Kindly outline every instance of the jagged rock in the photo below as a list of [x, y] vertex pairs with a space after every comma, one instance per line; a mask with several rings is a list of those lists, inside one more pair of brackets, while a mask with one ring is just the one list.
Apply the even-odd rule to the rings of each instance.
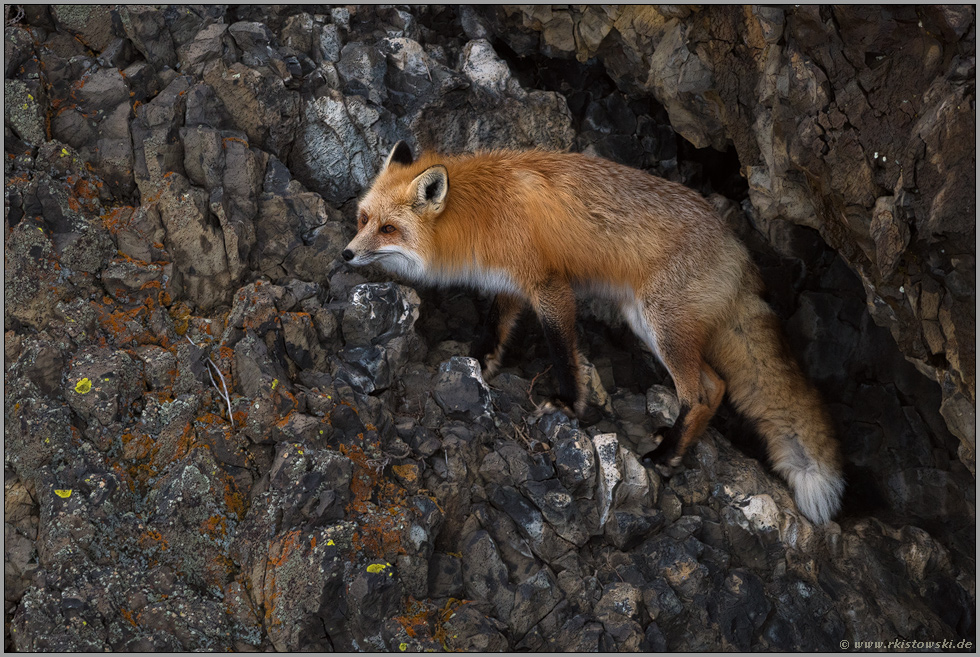
[[287, 89], [281, 75], [264, 66], [253, 68], [237, 61], [227, 66], [222, 60], [215, 60], [204, 66], [203, 81], [209, 85], [223, 105], [235, 128], [246, 133], [249, 143], [257, 145], [282, 160], [296, 135], [300, 106], [296, 92]]
[[11, 270], [9, 275], [4, 277], [5, 297], [5, 319], [10, 318], [39, 328], [43, 327], [51, 316], [55, 305], [68, 292], [67, 283], [63, 282], [54, 266], [56, 262], [54, 245], [41, 226], [25, 221], [14, 227], [5, 242], [5, 255]]
[[554, 445], [555, 465], [558, 477], [567, 490], [577, 497], [583, 497], [590, 498], [594, 491], [596, 468], [596, 454], [591, 440], [585, 433], [578, 433], [573, 436], [569, 436], [561, 439]]
[[553, 574], [546, 568], [542, 568], [534, 575], [523, 581], [517, 588], [509, 625], [515, 636], [522, 637], [537, 623], [550, 613], [561, 599], [560, 592]]
[[611, 650], [615, 649], [615, 644], [611, 637], [605, 633], [602, 624], [589, 620], [584, 614], [579, 614], [567, 621], [560, 630], [556, 647], [564, 651], [583, 652], [589, 651], [593, 652]]
[[736, 570], [731, 573], [725, 581], [722, 589], [709, 601], [709, 615], [719, 626], [725, 639], [738, 649], [747, 649], [752, 643], [753, 637], [766, 620], [772, 608], [772, 604], [765, 597], [762, 582], [750, 572]]
[[344, 91], [346, 95], [354, 94], [364, 96], [373, 104], [380, 105], [386, 98], [386, 88], [384, 84], [384, 78], [386, 71], [386, 59], [375, 47], [361, 43], [347, 43], [340, 52], [340, 59], [337, 63], [337, 70], [341, 79], [345, 84]]
[[439, 373], [434, 383], [433, 396], [448, 417], [463, 419], [473, 422], [484, 423], [489, 421], [491, 405], [491, 392], [482, 378], [479, 362], [472, 358], [455, 356], [440, 366]]
[[11, 78], [33, 53], [33, 38], [30, 31], [20, 26], [9, 24], [5, 26], [4, 55], [5, 81]]
[[428, 596], [434, 598], [458, 598], [462, 595], [463, 587], [462, 565], [460, 557], [437, 552], [432, 555], [428, 569]]
[[[386, 110], [370, 105], [360, 96], [345, 96], [336, 90], [328, 89], [324, 95], [304, 105], [304, 115], [298, 143], [289, 163], [296, 176], [304, 185], [319, 192], [326, 200], [339, 205], [352, 198], [368, 184], [390, 149], [389, 144], [406, 135], [395, 131], [394, 123]], [[379, 132], [393, 141], [380, 142]]]
[[229, 26], [222, 24], [214, 24], [196, 33], [192, 41], [177, 47], [177, 55], [181, 70], [197, 75], [203, 73], [204, 66], [212, 60], [221, 57], [224, 51], [223, 42], [223, 37]]
[[646, 411], [654, 420], [655, 429], [673, 426], [679, 413], [679, 403], [673, 390], [661, 385], [654, 385], [646, 392]]
[[505, 624], [494, 618], [485, 616], [472, 606], [464, 605], [455, 610], [449, 618], [443, 624], [447, 637], [447, 645], [453, 650], [468, 652], [477, 651], [492, 652], [507, 651], [511, 645], [503, 633], [507, 628]]
[[284, 313], [282, 317], [283, 335], [286, 353], [292, 362], [297, 368], [323, 370], [327, 363], [327, 355], [319, 344], [312, 318], [307, 313]]
[[605, 526], [613, 506], [615, 489], [622, 479], [622, 475], [617, 464], [617, 457], [619, 453], [618, 446], [615, 434], [601, 434], [593, 437], [593, 443], [595, 447], [598, 478], [597, 490], [600, 516], [600, 526]]
[[126, 352], [108, 349], [86, 348], [76, 354], [68, 368], [68, 375], [62, 386], [62, 394], [73, 410], [87, 421], [95, 420], [105, 427], [131, 414], [130, 407], [139, 399], [142, 375], [139, 366]]
[[174, 48], [174, 44], [163, 13], [156, 8], [135, 6], [137, 7], [122, 7], [119, 12], [122, 25], [128, 38], [143, 55], [149, 63], [159, 69], [166, 67], [175, 67], [178, 61]]
[[67, 404], [54, 402], [41, 396], [38, 390], [30, 385], [22, 385], [20, 391], [14, 391], [5, 397], [5, 412], [10, 419], [16, 417], [17, 421], [9, 424], [4, 436], [8, 454], [4, 466], [15, 472], [27, 486], [34, 490], [39, 469], [47, 464], [58, 451], [69, 447], [73, 434], [69, 408]]
[[51, 9], [52, 15], [57, 25], [77, 34], [81, 41], [92, 50], [98, 52], [103, 51], [115, 35], [113, 27], [113, 13], [108, 7], [92, 6], [81, 7], [68, 5], [53, 5]]
[[128, 260], [111, 260], [99, 275], [105, 289], [122, 304], [130, 305], [134, 304], [139, 305], [145, 302], [147, 298], [157, 297], [161, 292], [165, 291], [168, 283], [172, 276], [172, 265], [168, 263], [164, 265], [154, 263], [144, 264]]
[[41, 393], [50, 398], [55, 398], [60, 388], [62, 372], [66, 363], [65, 355], [52, 340], [50, 336], [42, 332], [36, 336], [30, 336], [22, 343], [20, 353], [16, 365], [11, 371], [12, 375], [22, 374], [35, 384]]
[[487, 604], [498, 619], [510, 619], [514, 604], [514, 590], [508, 582], [507, 569], [496, 549], [496, 544], [486, 531], [478, 530], [465, 538], [462, 563], [463, 582], [467, 597]]
[[42, 115], [42, 108], [38, 99], [31, 91], [30, 87], [22, 81], [5, 79], [4, 85], [5, 107], [5, 122], [9, 123], [18, 136], [26, 142], [37, 145], [41, 144], [47, 137]]
[[571, 495], [557, 479], [549, 479], [545, 481], [531, 481], [525, 482], [521, 489], [541, 511], [545, 520], [555, 531], [560, 537], [580, 547], [589, 539], [595, 529], [587, 527]]
[[343, 363], [338, 372], [338, 377], [347, 382], [354, 390], [363, 394], [368, 394], [387, 389], [392, 384], [392, 370], [389, 363], [387, 349], [379, 344], [367, 347], [350, 347], [339, 352], [339, 356]]
[[[496, 508], [509, 516], [514, 522], [521, 535], [527, 542], [528, 546], [534, 554], [547, 561], [551, 561], [564, 555], [574, 548], [574, 544], [561, 537], [551, 525], [545, 522], [544, 516], [517, 490], [509, 486], [493, 486], [489, 492], [489, 500]], [[579, 537], [580, 533], [572, 532], [573, 536]]]
[[[326, 11], [257, 6], [82, 9], [26, 6], [7, 15], [5, 142], [5, 649], [98, 651], [290, 650], [839, 650], [842, 641], [951, 636], [966, 642], [975, 635], [974, 370], [973, 131], [975, 12], [971, 7], [869, 10], [858, 7], [339, 7]], [[799, 514], [788, 485], [767, 469], [764, 450], [727, 405], [677, 468], [657, 470], [636, 460], [679, 415], [668, 374], [609, 310], [583, 297], [577, 326], [590, 407], [584, 417], [532, 413], [534, 401], [554, 395], [547, 345], [533, 319], [515, 326], [503, 372], [487, 383], [469, 354], [490, 300], [462, 289], [413, 291], [376, 269], [353, 271], [338, 256], [355, 228], [351, 209], [398, 138], [416, 151], [536, 147], [585, 151], [662, 175], [702, 191], [752, 251], [793, 353], [826, 399], [841, 440], [848, 484], [842, 515], [818, 527]]]
[[199, 188], [191, 186], [181, 174], [171, 172], [159, 192], [159, 206], [162, 223], [166, 231], [165, 246], [174, 258], [175, 268], [180, 275], [174, 285], [186, 290], [187, 297], [203, 308], [212, 308], [221, 303], [226, 303], [231, 291], [232, 280], [223, 237], [210, 210], [207, 195]]
[[642, 595], [640, 590], [627, 583], [615, 583], [604, 589], [602, 597], [596, 605], [595, 611], [597, 620], [601, 622], [605, 631], [613, 638], [621, 651], [634, 651], [638, 649], [643, 638], [642, 629], [639, 623], [642, 607]]
[[[255, 242], [257, 249], [253, 257], [257, 258], [260, 271], [274, 280], [286, 278], [296, 278], [322, 283], [326, 282], [331, 271], [331, 263], [347, 241], [343, 233], [336, 214], [328, 210], [320, 196], [305, 190], [293, 181], [285, 194], [265, 192], [258, 198], [258, 211], [255, 222]], [[270, 169], [276, 166], [270, 159]]]
[[384, 284], [367, 284], [355, 286], [350, 292], [349, 305], [345, 308], [341, 325], [343, 330], [346, 344], [353, 347], [387, 342], [394, 338], [406, 335], [411, 332], [418, 315], [418, 296], [411, 289], [392, 283]]
[[238, 376], [242, 391], [247, 397], [255, 398], [268, 391], [274, 391], [280, 382], [287, 386], [288, 379], [285, 366], [277, 352], [270, 353], [266, 343], [258, 338], [253, 334], [246, 333], [245, 337], [235, 345], [235, 353]]

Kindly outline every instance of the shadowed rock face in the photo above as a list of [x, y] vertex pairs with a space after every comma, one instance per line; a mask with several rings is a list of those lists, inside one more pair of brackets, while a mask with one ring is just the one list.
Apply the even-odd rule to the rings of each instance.
[[[5, 647], [23, 650], [839, 650], [845, 641], [975, 642], [975, 58], [975, 15], [972, 7], [532, 8], [26, 7], [5, 26]], [[745, 424], [726, 407], [676, 471], [660, 471], [637, 459], [679, 413], [670, 377], [608, 309], [584, 299], [579, 327], [592, 407], [588, 423], [531, 410], [555, 392], [543, 336], [532, 320], [521, 323], [501, 372], [489, 382], [469, 355], [490, 301], [466, 291], [413, 289], [375, 270], [350, 270], [339, 255], [354, 231], [353, 206], [399, 138], [416, 150], [539, 147], [591, 152], [686, 184], [707, 194], [752, 250], [793, 350], [828, 402], [842, 442], [849, 489], [838, 521], [815, 527], [802, 516]]]

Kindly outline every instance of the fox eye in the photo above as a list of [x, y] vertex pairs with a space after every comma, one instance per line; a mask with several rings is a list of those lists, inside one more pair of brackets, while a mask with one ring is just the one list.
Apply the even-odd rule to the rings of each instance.
[[386, 224], [381, 228], [381, 232], [387, 234], [389, 234], [395, 232], [396, 228], [392, 225], [390, 224]]
[[365, 212], [361, 212], [359, 216], [359, 225], [362, 226], [366, 225], [368, 221], [368, 216]]

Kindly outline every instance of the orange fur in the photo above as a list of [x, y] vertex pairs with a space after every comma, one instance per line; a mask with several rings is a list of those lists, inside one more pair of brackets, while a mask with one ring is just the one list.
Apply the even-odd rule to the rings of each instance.
[[683, 186], [619, 164], [579, 154], [538, 151], [493, 151], [467, 155], [424, 154], [414, 161], [406, 145], [398, 144], [359, 206], [359, 231], [343, 254], [355, 266], [376, 262], [419, 283], [464, 284], [497, 294], [500, 312], [499, 342], [486, 359], [488, 373], [496, 369], [517, 314], [525, 303], [539, 315], [559, 370], [559, 397], [581, 414], [584, 406], [574, 328], [574, 289], [608, 298], [619, 307], [628, 323], [671, 372], [684, 412], [676, 428], [673, 464], [702, 433], [727, 390], [737, 407], [756, 422], [769, 447], [775, 469], [789, 479], [804, 514], [821, 523], [836, 513], [843, 487], [838, 447], [823, 405], [783, 347], [770, 309], [760, 300], [758, 274], [746, 250], [703, 197]]

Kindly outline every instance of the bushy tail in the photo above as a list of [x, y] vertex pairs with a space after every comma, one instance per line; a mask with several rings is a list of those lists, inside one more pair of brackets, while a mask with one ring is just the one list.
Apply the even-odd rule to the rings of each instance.
[[839, 449], [829, 416], [818, 393], [805, 378], [790, 353], [783, 337], [778, 318], [764, 301], [750, 291], [744, 291], [734, 306], [728, 324], [720, 329], [708, 354], [709, 361], [727, 382], [727, 391], [736, 408], [755, 423], [766, 443], [773, 468], [786, 479], [793, 490], [799, 509], [814, 523], [826, 523], [838, 512], [844, 488]]

